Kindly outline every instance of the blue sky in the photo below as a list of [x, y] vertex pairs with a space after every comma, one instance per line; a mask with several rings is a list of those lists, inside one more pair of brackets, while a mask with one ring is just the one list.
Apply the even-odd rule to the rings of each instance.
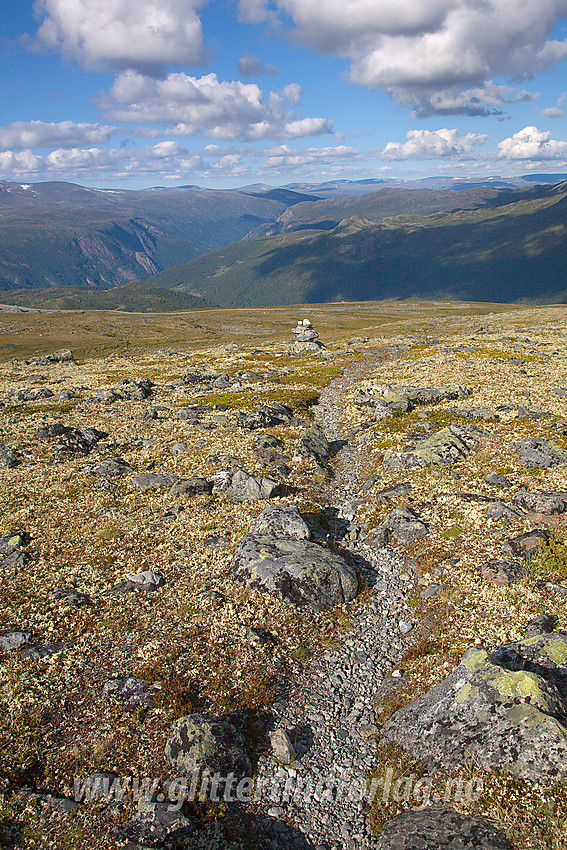
[[0, 179], [20, 181], [68, 180], [90, 186], [135, 188], [189, 184], [220, 188], [260, 182], [272, 185], [375, 177], [411, 179], [433, 175], [482, 176], [567, 171], [567, 0], [312, 0], [36, 0], [5, 0], [0, 51], [2, 94], [0, 105]]

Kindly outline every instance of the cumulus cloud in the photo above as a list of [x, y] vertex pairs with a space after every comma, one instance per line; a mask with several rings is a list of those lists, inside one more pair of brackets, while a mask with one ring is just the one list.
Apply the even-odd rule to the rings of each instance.
[[[536, 3], [527, 3], [523, 0], [383, 0], [328, 0], [322, 5], [319, 0], [273, 0], [272, 7], [256, 0], [240, 0], [240, 15], [243, 20], [262, 20], [275, 11], [279, 12], [283, 22], [292, 19], [292, 36], [322, 52], [339, 55], [351, 59], [350, 78], [352, 82], [389, 93], [404, 105], [416, 105], [427, 113], [438, 111], [470, 112], [475, 106], [473, 89], [478, 88], [484, 93], [494, 77], [505, 76], [511, 79], [527, 79], [557, 64], [567, 56], [567, 42], [552, 37], [557, 22], [567, 14], [567, 0], [540, 0]], [[480, 107], [474, 114], [491, 114]], [[468, 91], [469, 95], [459, 102], [459, 96]]]
[[472, 159], [478, 156], [478, 148], [488, 140], [488, 135], [471, 133], [462, 136], [457, 129], [441, 129], [436, 131], [420, 130], [412, 130], [407, 133], [407, 141], [403, 143], [395, 142], [390, 142], [380, 151], [375, 152], [388, 160], [404, 160], [413, 159], [417, 160], [432, 159]]
[[[169, 135], [190, 136], [202, 133], [210, 137], [223, 140], [241, 139], [255, 141], [265, 138], [292, 138], [332, 132], [332, 121], [318, 117], [300, 118], [285, 108], [285, 96], [272, 92], [266, 104], [261, 88], [256, 84], [239, 81], [222, 81], [213, 73], [198, 78], [182, 73], [172, 73], [159, 81], [135, 71], [126, 71], [118, 76], [107, 97], [102, 99], [101, 104], [111, 118], [121, 122], [132, 122], [144, 125], [166, 125]], [[150, 127], [143, 131], [147, 135], [157, 135], [161, 132]], [[298, 87], [289, 87], [288, 95], [295, 99]]]
[[270, 64], [263, 65], [257, 57], [249, 53], [245, 53], [238, 59], [238, 72], [240, 76], [249, 77], [261, 75], [267, 75], [272, 76], [278, 73], [276, 68]]
[[36, 0], [34, 10], [41, 21], [37, 34], [37, 41], [39, 45], [74, 59], [89, 69], [104, 68], [116, 69], [133, 68], [155, 72], [169, 64], [199, 64], [203, 58], [202, 30], [198, 11], [208, 0], [94, 0]]
[[45, 148], [58, 146], [73, 147], [90, 144], [101, 144], [106, 142], [117, 132], [116, 128], [101, 124], [77, 123], [69, 120], [56, 123], [47, 123], [37, 120], [27, 122], [20, 121], [12, 123], [0, 128], [0, 147], [15, 150], [23, 150], [31, 148]]
[[500, 157], [515, 160], [562, 160], [567, 158], [567, 142], [552, 139], [550, 131], [540, 131], [534, 126], [528, 126], [511, 136], [501, 141], [498, 145]]
[[435, 92], [430, 95], [424, 94], [420, 104], [414, 111], [412, 117], [419, 118], [434, 114], [441, 115], [451, 115], [462, 114], [470, 116], [497, 116], [505, 114], [505, 105], [516, 102], [529, 102], [534, 100], [534, 96], [525, 90], [503, 85], [497, 85], [489, 80], [485, 85], [464, 91], [446, 90]]

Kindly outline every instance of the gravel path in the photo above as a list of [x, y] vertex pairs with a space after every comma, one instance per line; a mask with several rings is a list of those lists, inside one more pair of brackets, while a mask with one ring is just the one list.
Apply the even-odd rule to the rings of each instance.
[[[380, 683], [404, 653], [404, 635], [410, 631], [412, 614], [406, 603], [407, 589], [412, 577], [401, 551], [372, 549], [364, 543], [364, 529], [358, 536], [353, 499], [359, 498], [364, 452], [353, 442], [346, 442], [335, 461], [336, 476], [332, 484], [338, 523], [342, 523], [345, 534], [341, 544], [349, 550], [371, 589], [370, 602], [355, 613], [352, 629], [343, 638], [338, 649], [325, 651], [310, 669], [302, 674], [291, 699], [274, 705], [275, 728], [285, 728], [294, 742], [298, 758], [289, 766], [279, 766], [272, 757], [261, 757], [258, 769], [258, 780], [274, 789], [271, 798], [262, 802], [260, 819], [265, 832], [264, 847], [274, 850], [291, 847], [330, 850], [373, 847], [376, 843], [367, 823], [367, 805], [364, 799], [365, 780], [377, 765], [374, 737], [376, 730], [372, 699]], [[336, 379], [321, 395], [320, 403], [314, 410], [315, 418], [331, 440], [343, 439], [342, 395], [353, 379], [374, 364], [366, 362]]]

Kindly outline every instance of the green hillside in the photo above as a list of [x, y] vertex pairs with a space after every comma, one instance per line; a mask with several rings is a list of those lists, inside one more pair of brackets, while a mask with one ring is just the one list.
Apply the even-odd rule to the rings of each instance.
[[302, 230], [285, 231], [277, 236], [235, 243], [149, 278], [148, 282], [161, 288], [193, 291], [222, 306], [252, 306], [333, 301], [420, 297], [449, 298], [491, 301], [531, 301], [564, 302], [567, 291], [567, 183], [515, 195], [499, 196], [474, 209], [426, 216], [409, 214], [374, 222], [360, 216], [344, 220], [330, 231]]
[[21, 307], [54, 310], [117, 310], [131, 312], [166, 312], [196, 309], [200, 310], [217, 306], [206, 300], [187, 292], [180, 292], [154, 286], [145, 282], [136, 281], [110, 290], [87, 289], [80, 287], [59, 287], [27, 290], [14, 290], [0, 294], [0, 301], [5, 304], [17, 305]]

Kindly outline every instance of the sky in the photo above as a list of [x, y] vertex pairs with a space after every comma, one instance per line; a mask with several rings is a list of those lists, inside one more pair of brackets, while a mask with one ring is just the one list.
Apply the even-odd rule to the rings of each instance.
[[567, 170], [567, 0], [187, 0], [4, 0], [0, 48], [0, 179], [21, 182], [64, 180], [96, 187], [136, 188], [189, 185], [223, 189], [259, 183], [275, 185], [375, 178], [414, 179], [437, 175], [482, 178]]

